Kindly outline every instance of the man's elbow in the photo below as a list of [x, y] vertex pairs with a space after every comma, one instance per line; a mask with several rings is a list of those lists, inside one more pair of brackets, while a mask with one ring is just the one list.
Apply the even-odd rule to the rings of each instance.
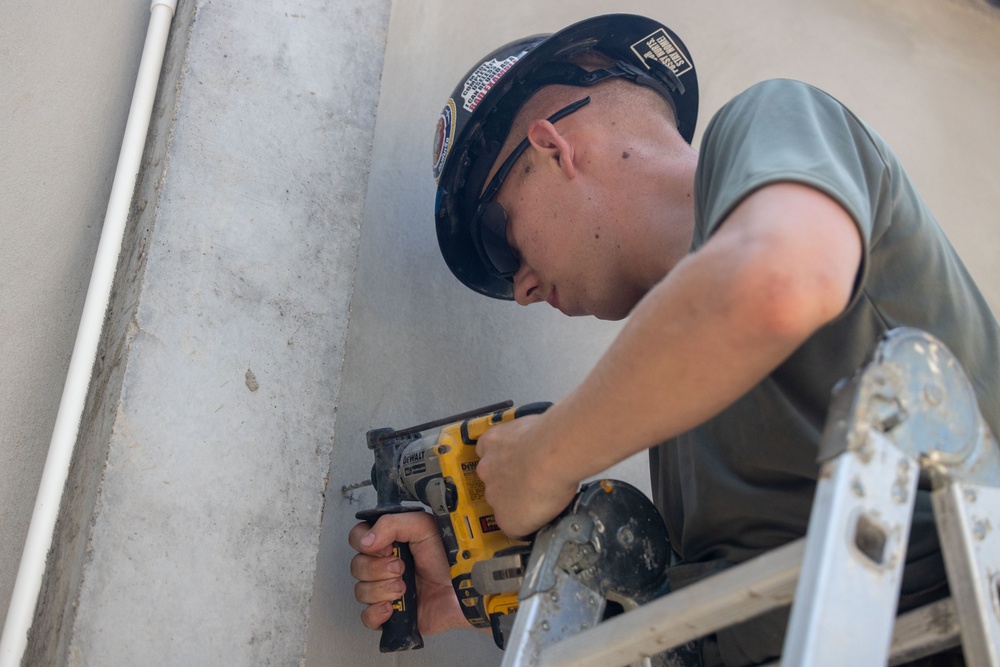
[[790, 345], [799, 345], [821, 328], [841, 315], [849, 303], [851, 296], [851, 286], [841, 277], [813, 266], [809, 271], [798, 273], [793, 271], [769, 269], [753, 280], [743, 284], [756, 292], [756, 297], [748, 300], [751, 306], [746, 316], [752, 320], [759, 335], [773, 342], [784, 342]]
[[760, 189], [745, 200], [731, 215], [718, 234], [732, 234], [727, 244], [742, 261], [738, 263], [737, 287], [748, 300], [754, 318], [767, 336], [801, 342], [842, 313], [849, 304], [862, 259], [862, 239], [858, 228], [849, 214], [839, 203], [823, 193], [808, 186], [794, 183], [780, 183]]

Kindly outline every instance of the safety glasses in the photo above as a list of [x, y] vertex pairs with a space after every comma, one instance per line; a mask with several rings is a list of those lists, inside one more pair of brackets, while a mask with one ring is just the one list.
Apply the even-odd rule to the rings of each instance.
[[[520, 266], [520, 261], [511, 248], [507, 240], [507, 212], [494, 198], [517, 160], [531, 144], [527, 137], [519, 143], [501, 165], [483, 192], [476, 210], [473, 222], [474, 232], [478, 235], [481, 247], [489, 268], [499, 277], [511, 281]], [[547, 118], [549, 122], [554, 123], [579, 109], [591, 101], [589, 95], [559, 110]]]

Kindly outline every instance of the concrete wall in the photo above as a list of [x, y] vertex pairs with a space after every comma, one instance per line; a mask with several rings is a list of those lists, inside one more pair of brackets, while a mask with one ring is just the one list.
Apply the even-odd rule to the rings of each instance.
[[[388, 17], [389, 1], [243, 2], [182, 0], [175, 18], [153, 120], [98, 359], [24, 664], [295, 664], [303, 653], [350, 301]], [[108, 196], [101, 192], [94, 225], [99, 225]], [[28, 518], [34, 489], [29, 489], [19, 520]], [[48, 192], [27, 184], [29, 196], [42, 199]], [[35, 129], [35, 141], [47, 140], [48, 125]], [[82, 162], [72, 166], [83, 173], [94, 168]], [[36, 445], [44, 456], [48, 433]], [[24, 469], [40, 462], [17, 461]]]
[[[345, 535], [357, 510], [375, 501], [369, 490], [341, 497], [341, 485], [365, 477], [371, 463], [362, 435], [375, 425], [399, 427], [508, 397], [518, 402], [559, 398], [580, 379], [617, 330], [614, 324], [565, 320], [542, 306], [523, 309], [477, 297], [453, 280], [439, 257], [432, 231], [431, 138], [442, 105], [461, 75], [484, 53], [514, 37], [557, 29], [574, 20], [610, 10], [649, 13], [673, 26], [691, 48], [702, 79], [702, 124], [730, 96], [762, 78], [790, 75], [820, 85], [850, 104], [894, 145], [994, 306], [1000, 312], [998, 201], [1000, 15], [983, 0], [829, 0], [597, 1], [560, 3], [429, 0], [181, 1], [172, 48], [99, 366], [33, 642], [37, 664], [176, 664], [443, 665], [500, 662], [490, 640], [470, 632], [429, 639], [425, 650], [406, 656], [379, 656], [376, 634], [361, 629], [351, 591]], [[22, 2], [0, 5], [0, 209], [5, 241], [0, 247], [0, 535], [0, 614], [6, 606], [52, 426], [108, 194], [148, 14], [148, 2], [39, 7]], [[643, 483], [643, 461], [633, 459], [615, 474]]]
[[41, 617], [31, 630], [29, 664], [294, 664], [303, 652], [337, 398], [385, 36], [388, 3], [304, 1], [299, 3], [208, 1], [182, 3], [175, 25], [170, 65], [184, 64], [164, 79], [158, 109], [172, 109], [172, 123], [159, 127], [151, 139], [105, 337], [106, 354], [98, 366], [53, 554], [64, 561], [51, 560]]
[[[453, 279], [439, 258], [432, 230], [433, 185], [430, 173], [432, 132], [440, 110], [458, 80], [481, 56], [505, 42], [529, 34], [549, 32], [589, 15], [611, 11], [645, 12], [671, 25], [689, 45], [700, 73], [702, 96], [701, 126], [729, 97], [762, 78], [782, 76], [804, 79], [825, 88], [855, 108], [894, 144], [999, 313], [1000, 269], [994, 259], [1000, 243], [996, 209], [1000, 201], [1000, 172], [994, 159], [1000, 149], [998, 58], [1000, 54], [1000, 13], [970, 0], [802, 2], [798, 0], [715, 0], [711, 2], [582, 0], [562, 3], [428, 0], [393, 4], [341, 394], [322, 544], [310, 619], [307, 665], [498, 665], [501, 656], [488, 637], [469, 632], [428, 638], [424, 649], [404, 656], [381, 656], [377, 649], [378, 634], [363, 631], [347, 570], [351, 552], [345, 538], [356, 510], [375, 502], [370, 489], [342, 498], [335, 490], [366, 475], [370, 462], [363, 438], [366, 428], [403, 426], [507, 397], [520, 401], [557, 399], [585, 372], [615, 331], [614, 325], [565, 320], [543, 305], [525, 309], [480, 298]], [[635, 479], [643, 474], [641, 462], [633, 462], [623, 474]]]

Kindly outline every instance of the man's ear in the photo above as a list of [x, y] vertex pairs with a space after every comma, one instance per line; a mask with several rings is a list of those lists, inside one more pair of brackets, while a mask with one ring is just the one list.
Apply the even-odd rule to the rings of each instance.
[[528, 129], [527, 136], [533, 148], [538, 151], [543, 159], [542, 163], [552, 164], [562, 171], [567, 178], [575, 178], [575, 170], [573, 144], [564, 136], [558, 130], [549, 120], [538, 119], [531, 122]]

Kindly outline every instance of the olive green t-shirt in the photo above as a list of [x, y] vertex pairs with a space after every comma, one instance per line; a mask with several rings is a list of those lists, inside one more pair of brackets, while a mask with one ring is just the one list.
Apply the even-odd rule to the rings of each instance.
[[[672, 544], [688, 563], [719, 559], [737, 562], [805, 535], [818, 472], [818, 447], [834, 383], [856, 371], [883, 332], [899, 326], [918, 327], [940, 338], [961, 361], [974, 386], [984, 415], [996, 434], [1000, 432], [1000, 339], [996, 320], [967, 271], [887, 144], [839, 102], [816, 88], [788, 79], [760, 82], [732, 100], [715, 115], [704, 134], [696, 178], [696, 223], [692, 252], [706, 243], [740, 201], [757, 189], [776, 182], [797, 182], [815, 187], [839, 202], [855, 221], [863, 240], [863, 259], [847, 311], [819, 331], [762, 382], [720, 414], [695, 429], [650, 451], [654, 499], [665, 516]], [[903, 589], [916, 592], [943, 573], [927, 493], [918, 498]]]

